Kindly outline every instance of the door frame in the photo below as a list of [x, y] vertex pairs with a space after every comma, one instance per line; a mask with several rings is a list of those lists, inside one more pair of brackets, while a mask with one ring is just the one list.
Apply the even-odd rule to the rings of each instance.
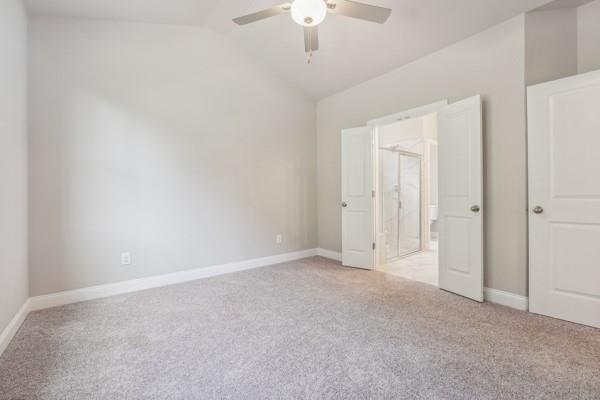
[[[381, 201], [380, 197], [379, 172], [379, 145], [380, 127], [405, 120], [421, 117], [433, 113], [437, 113], [438, 124], [439, 122], [439, 114], [442, 109], [450, 104], [448, 99], [444, 99], [435, 102], [374, 119], [367, 121], [367, 126], [371, 127], [373, 132], [374, 146], [373, 163], [374, 185], [375, 198], [374, 199], [374, 224], [373, 222], [374, 239], [376, 244], [375, 259], [375, 269], [381, 265], [385, 264], [385, 257], [380, 257], [380, 253], [382, 244], [379, 237], [379, 233], [381, 228], [379, 217], [382, 211], [380, 208]], [[438, 155], [440, 150], [438, 146]]]
[[378, 126], [382, 126], [408, 119], [419, 117], [438, 112], [445, 106], [449, 105], [449, 99], [442, 99], [444, 100], [437, 101], [433, 103], [406, 110], [367, 121], [367, 125], [377, 129]]

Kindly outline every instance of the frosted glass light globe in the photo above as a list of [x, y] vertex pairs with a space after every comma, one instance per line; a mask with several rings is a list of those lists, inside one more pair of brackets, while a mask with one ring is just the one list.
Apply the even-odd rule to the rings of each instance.
[[315, 26], [320, 24], [325, 18], [327, 14], [327, 6], [324, 0], [295, 0], [291, 6], [291, 15], [293, 20], [300, 25], [305, 26]]

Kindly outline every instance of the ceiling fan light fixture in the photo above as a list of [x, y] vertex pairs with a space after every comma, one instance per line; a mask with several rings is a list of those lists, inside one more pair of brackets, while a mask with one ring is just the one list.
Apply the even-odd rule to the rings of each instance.
[[305, 27], [316, 26], [323, 22], [327, 14], [327, 4], [322, 0], [295, 0], [291, 6], [291, 15], [293, 20], [298, 24]]

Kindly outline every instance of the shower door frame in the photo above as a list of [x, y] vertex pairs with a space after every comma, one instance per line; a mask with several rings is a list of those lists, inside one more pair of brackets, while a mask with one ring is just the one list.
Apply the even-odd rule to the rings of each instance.
[[[400, 215], [398, 212], [397, 235], [398, 255], [393, 257], [388, 258], [386, 254], [384, 261], [387, 262], [391, 262], [408, 257], [423, 251], [423, 178], [424, 180], [423, 171], [423, 155], [421, 154], [395, 148], [384, 147], [380, 147], [379, 150], [394, 152], [398, 154], [398, 188], [401, 188], [401, 158], [402, 156], [414, 158], [419, 160], [419, 214], [418, 218], [419, 236], [419, 240], [418, 249], [404, 254], [400, 254]], [[381, 204], [379, 205], [381, 212], [381, 220], [384, 221], [384, 208]], [[381, 193], [381, 203], [383, 203], [383, 193]], [[381, 173], [385, 173], [383, 169]], [[398, 191], [399, 195], [402, 192]]]

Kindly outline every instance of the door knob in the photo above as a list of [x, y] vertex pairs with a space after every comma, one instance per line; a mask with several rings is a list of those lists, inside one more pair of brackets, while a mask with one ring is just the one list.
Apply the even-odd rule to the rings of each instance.
[[341, 205], [342, 207], [346, 208], [348, 204], [346, 202], [342, 202]]
[[536, 206], [532, 211], [536, 214], [542, 214], [544, 211], [544, 209], [540, 206]]
[[474, 212], [480, 212], [480, 206], [476, 205], [475, 205], [471, 207], [471, 211]]

